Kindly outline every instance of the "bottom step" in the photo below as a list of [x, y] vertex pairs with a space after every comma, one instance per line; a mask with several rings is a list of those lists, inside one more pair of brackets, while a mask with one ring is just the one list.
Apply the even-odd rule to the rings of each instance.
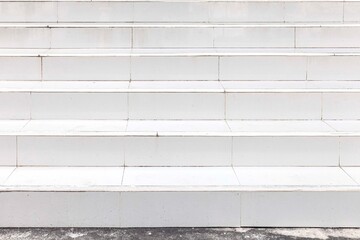
[[0, 227], [251, 227], [360, 227], [360, 167], [355, 167], [224, 167], [104, 167], [22, 167], [18, 168], [2, 167], [0, 171]]

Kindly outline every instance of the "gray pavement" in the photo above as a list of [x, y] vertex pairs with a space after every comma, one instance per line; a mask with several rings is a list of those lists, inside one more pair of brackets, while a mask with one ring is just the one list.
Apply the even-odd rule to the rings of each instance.
[[66, 240], [70, 239], [83, 240], [97, 240], [101, 239], [108, 240], [128, 240], [132, 239], [157, 240], [217, 240], [248, 240], [253, 239], [266, 240], [264, 239], [278, 240], [297, 239], [295, 240], [310, 239], [335, 239], [339, 240], [348, 239], [360, 239], [360, 229], [329, 229], [307, 228], [290, 229], [288, 228], [218, 228], [163, 228], [151, 229], [141, 228], [137, 229], [93, 228], [34, 228], [6, 229], [4, 228], [0, 230], [0, 240], [20, 240], [24, 239], [45, 240], [55, 239]]

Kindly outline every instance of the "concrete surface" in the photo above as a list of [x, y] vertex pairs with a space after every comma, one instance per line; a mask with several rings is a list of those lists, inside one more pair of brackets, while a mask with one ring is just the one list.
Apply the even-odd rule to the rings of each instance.
[[67, 239], [86, 240], [96, 240], [100, 239], [109, 240], [136, 240], [140, 239], [151, 240], [178, 240], [182, 239], [197, 240], [235, 240], [256, 239], [263, 240], [267, 239], [276, 240], [290, 240], [294, 239], [298, 240], [307, 239], [360, 239], [360, 229], [333, 229], [301, 228], [297, 229], [275, 228], [262, 229], [246, 228], [237, 229], [233, 228], [170, 228], [146, 229], [142, 228], [136, 229], [110, 229], [62, 228], [23, 228], [19, 229], [0, 229], [0, 240], [24, 240], [22, 239], [43, 240], [58, 239], [63, 240]]

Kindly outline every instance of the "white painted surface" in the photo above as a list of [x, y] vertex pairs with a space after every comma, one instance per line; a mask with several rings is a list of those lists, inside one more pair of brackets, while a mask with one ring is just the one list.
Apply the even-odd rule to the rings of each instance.
[[259, 24], [235, 24], [231, 25], [204, 23], [171, 24], [167, 23], [148, 24], [118, 23], [81, 23], [33, 24], [9, 24], [0, 24], [0, 48], [7, 49], [51, 48], [56, 49], [98, 49], [147, 48], [151, 49], [182, 48], [198, 49], [225, 48], [265, 48], [280, 50], [282, 48], [329, 48], [329, 52], [334, 48], [359, 48], [359, 26], [354, 24], [306, 24], [273, 24], [269, 25]]
[[264, 186], [353, 186], [357, 185], [341, 168], [335, 167], [234, 167], [235, 171], [241, 185]]
[[134, 21], [137, 22], [207, 22], [208, 16], [207, 3], [203, 2], [165, 2], [146, 2], [142, 2], [134, 3]]
[[54, 48], [112, 48], [127, 48], [131, 47], [131, 41], [132, 37], [130, 28], [53, 28], [51, 31], [51, 47]]
[[133, 39], [133, 47], [138, 48], [166, 48], [191, 47], [193, 48], [198, 47], [202, 48], [209, 47], [213, 47], [214, 36], [212, 28], [134, 28]]
[[[41, 80], [41, 63], [40, 58], [32, 57], [0, 57], [0, 66], [1, 64], [0, 73], [0, 80]], [[21, 69], [21, 71], [18, 70]]]
[[232, 57], [220, 57], [220, 67], [219, 76], [220, 80], [231, 80], [235, 81], [242, 80], [306, 80], [306, 58], [302, 57], [280, 56], [241, 56], [237, 57], [236, 56]]
[[149, 92], [153, 91], [162, 92], [224, 92], [223, 84], [218, 81], [134, 81], [130, 82], [129, 89], [138, 92]]
[[212, 186], [227, 186], [238, 185], [238, 181], [232, 167], [128, 167], [125, 168], [123, 185], [138, 186]]
[[53, 186], [51, 187], [60, 186], [74, 186], [78, 187], [97, 186], [99, 187], [104, 186], [120, 186], [122, 182], [123, 168], [119, 167], [48, 167], [22, 167], [16, 169], [6, 181], [4, 185], [13, 186]]
[[257, 47], [261, 48], [282, 47], [294, 47], [294, 28], [273, 28], [269, 27], [267, 28], [214, 28], [214, 47]]
[[4, 137], [0, 137], [0, 166], [15, 166], [17, 163], [17, 148], [16, 137], [6, 136], [2, 136]]
[[50, 93], [54, 92], [59, 93], [78, 93], [76, 92], [84, 93], [95, 92], [99, 93], [104, 92], [126, 92], [129, 85], [129, 81], [0, 81], [0, 87], [1, 91], [8, 92], [44, 92]]
[[228, 23], [245, 22], [252, 23], [256, 22], [267, 23], [297, 22], [301, 23], [310, 22], [341, 22], [344, 20], [350, 22], [358, 22], [357, 11], [358, 7], [358, 3], [354, 1], [345, 2], [344, 7], [345, 11], [343, 16], [343, 2], [339, 1], [287, 1], [283, 2], [271, 1], [261, 2], [257, 1], [243, 2], [232, 1], [188, 2], [158, 2], [154, 1], [136, 2], [110, 1], [85, 1], [75, 2], [71, 1], [59, 2], [49, 2], [43, 1], [35, 2], [31, 1], [17, 2], [10, 2], [2, 1], [0, 21], [5, 22], [119, 22], [149, 22], [178, 23], [195, 22], [204, 23], [209, 22], [213, 23], [220, 22]]
[[220, 226], [236, 227], [240, 226], [240, 196], [238, 193], [204, 192], [195, 192], [191, 193], [183, 192], [175, 192], [177, 193], [166, 192], [160, 193], [152, 192], [140, 193], [125, 193], [121, 194], [121, 219], [122, 227], [200, 227], [211, 226], [222, 227]]
[[344, 27], [338, 26], [340, 27], [332, 27], [310, 28], [296, 28], [296, 47], [338, 47], [342, 48], [349, 47], [360, 47], [360, 28], [355, 26], [349, 27]]
[[226, 22], [230, 23], [239, 22], [284, 22], [284, 4], [280, 2], [257, 2], [253, 1], [245, 2], [230, 2], [209, 2], [209, 21], [214, 22]]
[[107, 120], [122, 119], [127, 119], [128, 115], [128, 102], [127, 95], [122, 93], [47, 93], [33, 93], [31, 96], [32, 104], [31, 115], [33, 119], [100, 119]]
[[319, 120], [313, 121], [288, 121], [290, 120], [281, 121], [275, 120], [277, 121], [261, 120], [252, 121], [246, 120], [229, 120], [227, 122], [232, 132], [241, 132], [264, 133], [308, 133], [308, 134], [315, 133], [330, 133], [336, 131], [325, 123]]
[[125, 132], [127, 127], [128, 122], [125, 120], [32, 120], [28, 121], [21, 131], [30, 134], [32, 133], [35, 134], [41, 133], [46, 134], [52, 133], [57, 134], [64, 134], [68, 133], [81, 132], [85, 133], [90, 132], [98, 133], [98, 134], [110, 132]]
[[196, 120], [197, 121], [191, 120], [144, 120], [146, 121], [140, 120], [130, 120], [127, 125], [127, 132], [156, 132], [160, 133], [173, 132], [185, 133], [192, 132], [204, 133], [217, 132], [221, 133], [222, 132], [229, 132], [230, 130], [226, 122], [222, 121]]
[[62, 81], [67, 80], [88, 80], [92, 81], [99, 80], [130, 80], [130, 61], [129, 57], [48, 57], [43, 59], [43, 80], [58, 80]]
[[308, 120], [321, 119], [321, 94], [313, 93], [228, 93], [226, 100], [226, 119], [255, 119], [259, 120], [274, 119], [280, 119], [285, 120], [290, 119], [295, 120], [306, 119]]
[[[214, 49], [208, 50], [190, 50], [184, 54], [178, 49], [164, 49], [156, 51], [152, 49], [133, 50], [133, 51], [121, 49], [112, 50], [108, 49], [94, 49], [90, 51], [85, 49], [67, 50], [52, 49], [45, 53], [40, 50], [30, 52], [25, 54], [33, 57], [1, 57], [0, 61], [9, 67], [0, 70], [0, 80], [41, 80], [41, 60], [37, 55], [42, 54], [42, 80], [55, 80], [59, 81], [76, 80], [98, 81], [102, 80], [113, 81], [123, 80], [164, 81], [184, 81], [188, 80], [197, 81], [214, 81], [218, 80], [231, 81], [267, 81], [302, 81], [309, 80], [314, 81], [325, 80], [337, 81], [341, 80], [354, 81], [359, 80], [359, 56], [344, 52], [342, 55], [331, 56], [328, 52], [313, 53], [309, 51], [294, 53], [278, 50], [268, 53], [261, 53], [258, 49], [250, 51], [249, 49], [234, 49], [235, 53], [231, 53], [229, 48], [217, 53]], [[4, 55], [18, 54], [23, 55], [19, 50], [15, 49], [11, 51], [2, 51]], [[16, 70], [23, 66], [29, 74], [25, 76]]]
[[[33, 120], [29, 121], [0, 121], [0, 132], [5, 139], [13, 137], [14, 145], [12, 149], [16, 149], [15, 136], [18, 136], [18, 161], [20, 165], [31, 166], [88, 166], [120, 166], [124, 164], [131, 166], [228, 166], [232, 163], [237, 166], [337, 166], [340, 160], [345, 166], [353, 164], [357, 165], [357, 137], [348, 137], [349, 133], [358, 136], [360, 131], [356, 129], [357, 123], [345, 121], [341, 123], [332, 121], [327, 122], [317, 121], [258, 121], [238, 121], [168, 120]], [[14, 150], [11, 160], [12, 164], [16, 158]]]
[[360, 168], [358, 167], [344, 167], [342, 168], [356, 183], [360, 184]]
[[57, 192], [9, 192], [0, 194], [0, 210], [2, 214], [0, 221], [0, 227], [102, 227], [120, 227], [120, 193], [112, 192]]
[[360, 17], [358, 13], [360, 9], [360, 3], [355, 1], [353, 2], [344, 2], [344, 21], [347, 22], [356, 22], [360, 21]]
[[[124, 162], [130, 166], [229, 166], [232, 162], [237, 166], [338, 166], [338, 157], [345, 166], [353, 164], [357, 165], [357, 137], [347, 137], [348, 133], [359, 134], [356, 123], [350, 124], [346, 120], [343, 124], [331, 121], [325, 123], [321, 121], [219, 121], [135, 120], [32, 120], [30, 121], [2, 121], [0, 131], [4, 138], [8, 135], [18, 135], [18, 161], [20, 165], [41, 166], [97, 166], [121, 166]], [[15, 157], [14, 150], [10, 159], [13, 164]]]
[[231, 163], [231, 137], [162, 137], [158, 138], [150, 137], [132, 137], [127, 139], [125, 162], [125, 166], [229, 166]]
[[[46, 28], [0, 28], [0, 48], [50, 48], [51, 38], [51, 34], [50, 29]], [[1, 2], [0, 5], [1, 7]]]
[[344, 90], [359, 89], [360, 87], [360, 81], [323, 81], [319, 80], [321, 81], [309, 81], [307, 82], [307, 86], [311, 89], [323, 88], [324, 89], [346, 89]]
[[308, 62], [307, 79], [310, 80], [360, 80], [360, 56], [336, 56], [334, 57], [310, 57]]
[[322, 111], [323, 119], [354, 119], [352, 120], [360, 119], [360, 93], [323, 93], [323, 107]]
[[7, 179], [15, 169], [14, 167], [0, 167], [0, 184], [4, 184]]
[[359, 213], [360, 209], [359, 203], [360, 199], [360, 194], [357, 192], [278, 192], [263, 193], [259, 192], [257, 193], [245, 193], [241, 195], [241, 224], [245, 227], [255, 226], [262, 227], [358, 227], [360, 223]]
[[0, 22], [57, 22], [57, 2], [31, 2], [33, 1], [25, 2], [19, 2], [10, 1], [6, 2], [0, 2]]
[[132, 72], [131, 79], [134, 80], [177, 80], [181, 81], [188, 80], [218, 80], [218, 62], [217, 57], [146, 57], [132, 57], [131, 74]]
[[338, 137], [357, 136], [360, 130], [360, 124], [358, 120], [328, 120], [324, 121], [318, 120], [183, 120], [91, 120], [57, 119], [33, 120], [0, 120], [0, 134], [4, 136], [9, 135], [31, 135], [35, 136], [54, 135], [65, 135], [72, 136], [75, 134], [87, 134], [87, 136], [109, 136], [109, 134], [122, 136], [125, 134], [128, 136], [156, 136], [157, 133], [160, 136], [254, 136], [290, 136], [297, 137], [306, 136], [310, 137], [329, 136]]
[[30, 121], [28, 120], [0, 120], [0, 133], [7, 133], [16, 132], [22, 130], [25, 125]]
[[303, 23], [310, 22], [343, 22], [343, 2], [339, 1], [333, 1], [335, 2], [327, 1], [311, 1], [307, 2], [307, 1], [290, 1], [284, 3], [285, 19], [286, 22], [305, 22]]
[[233, 141], [233, 164], [236, 166], [339, 166], [339, 141], [337, 137], [315, 137], [311, 138], [307, 137], [235, 137]]
[[326, 120], [325, 122], [337, 131], [342, 132], [359, 132], [360, 130], [360, 121], [358, 120]]
[[224, 107], [225, 103], [225, 98], [224, 94], [216, 93], [146, 93], [148, 94], [140, 93], [129, 93], [129, 119], [190, 119], [199, 119], [208, 120], [225, 119], [225, 111]]
[[29, 93], [0, 93], [0, 119], [8, 120], [19, 119], [28, 119], [30, 118], [31, 106], [31, 97]]
[[[323, 1], [225, 1], [191, 2], [149, 1], [137, 2], [109, 1], [52, 2], [40, 1], [8, 2], [0, 0], [0, 102], [0, 186], [14, 189], [0, 194], [1, 227], [229, 227], [251, 226], [260, 227], [360, 227], [359, 211], [360, 161], [360, 108], [359, 25], [359, 2]], [[95, 189], [100, 192], [55, 192], [62, 187], [72, 190], [79, 188]], [[30, 192], [15, 192], [22, 187], [29, 188]], [[255, 192], [257, 188], [272, 189], [268, 192]], [[290, 192], [277, 192], [275, 188], [287, 188]], [[248, 192], [229, 191], [246, 187]], [[51, 192], [36, 192], [46, 187]], [[319, 191], [299, 191], [314, 188]], [[152, 187], [147, 193], [142, 190]], [[106, 192], [115, 189], [121, 192]]]
[[124, 166], [124, 143], [122, 138], [102, 137], [92, 137], [88, 138], [78, 137], [72, 137], [68, 138], [64, 137], [18, 137], [18, 164], [21, 166]]
[[130, 2], [81, 2], [77, 2], [68, 1], [64, 2], [58, 2], [58, 21], [61, 22], [120, 22], [122, 21], [127, 22], [133, 20], [133, 4]]
[[360, 150], [359, 145], [360, 147], [360, 138], [358, 137], [343, 137], [341, 138], [340, 139], [340, 166], [360, 166], [360, 157], [359, 159]]

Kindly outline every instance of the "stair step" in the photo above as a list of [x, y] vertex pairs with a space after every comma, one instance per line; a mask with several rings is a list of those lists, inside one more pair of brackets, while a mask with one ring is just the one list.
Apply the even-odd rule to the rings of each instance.
[[255, 25], [217, 24], [120, 24], [37, 24], [0, 24], [0, 48], [97, 48], [205, 48], [218, 47], [230, 48], [243, 47], [248, 48], [252, 47], [261, 48], [317, 48], [329, 48], [333, 47], [350, 48], [360, 47], [360, 24], [304, 24], [300, 25], [292, 24], [280, 24], [276, 25], [260, 24]]
[[1, 0], [0, 5], [0, 22], [208, 22], [212, 23], [221, 22], [228, 23], [235, 22], [273, 22], [277, 23], [286, 22], [360, 22], [359, 16], [360, 4], [356, 1], [285, 1], [221, 1], [108, 1], [37, 1], [39, 0], [18, 2]]
[[73, 49], [24, 49], [8, 49], [0, 48], [0, 57], [10, 57], [14, 56], [21, 57], [50, 57], [81, 56], [94, 56], [103, 57], [107, 56], [118, 57], [125, 56], [129, 57], [144, 56], [150, 57], [163, 56], [219, 56], [217, 57], [226, 56], [263, 56], [261, 55], [270, 56], [355, 56], [360, 55], [360, 48], [229, 48], [156, 48], [134, 49], [93, 49], [95, 48], [81, 49], [77, 48]]
[[3, 93], [68, 93], [283, 93], [356, 93], [360, 91], [360, 81], [329, 81], [327, 80], [319, 81], [249, 81], [242, 81], [0, 81], [0, 92]]
[[184, 121], [108, 121], [42, 120], [16, 121], [0, 121], [1, 161], [0, 166], [109, 166], [253, 166], [359, 166], [358, 160], [360, 137], [360, 121]]
[[283, 50], [271, 49], [265, 52], [261, 49], [231, 49], [231, 51], [222, 49], [211, 49], [207, 50], [201, 49], [186, 49], [112, 50], [83, 50], [79, 49], [51, 50], [0, 50], [0, 63], [3, 67], [0, 71], [0, 80], [50, 80], [69, 81], [80, 80], [101, 81], [108, 80], [137, 81], [142, 80], [146, 81], [157, 80], [222, 80], [226, 81], [253, 80], [342, 80], [360, 80], [360, 69], [358, 65], [360, 58], [359, 49], [335, 50], [323, 49], [318, 51], [314, 49]]
[[110, 167], [106, 168], [56, 167], [20, 167], [18, 168], [0, 168], [1, 189], [0, 208], [3, 216], [0, 221], [0, 227], [28, 226], [35, 227], [92, 227], [96, 226], [113, 227], [177, 227], [230, 226], [234, 227], [247, 226], [285, 226], [289, 227], [304, 226], [330, 227], [335, 226], [350, 227], [359, 226], [359, 185], [360, 168], [320, 167], [316, 168], [310, 167], [253, 167], [249, 168], [237, 167], [217, 168], [195, 167], [191, 168], [177, 167], [168, 168], [164, 167], [118, 168]]
[[131, 81], [94, 81], [0, 81], [0, 100], [9, 104], [0, 106], [0, 118], [4, 120], [9, 119], [38, 119], [118, 120], [133, 119], [144, 120], [225, 120], [303, 120], [340, 119], [355, 120], [360, 118], [360, 81], [354, 81]]
[[359, 192], [360, 168], [358, 167], [254, 167], [131, 167], [20, 167], [15, 168], [9, 167], [0, 167], [1, 175], [1, 190], [10, 191], [51, 191], [58, 192], [65, 191], [69, 192], [88, 191], [95, 192], [99, 191], [122, 192], [140, 192], [157, 191], [162, 192], [173, 191], [186, 191], [190, 192], [199, 191], [219, 191], [230, 192], [239, 191], [270, 192], [282, 190], [291, 191], [315, 191], [331, 189], [337, 189], [337, 191], [345, 191], [351, 189]]
[[324, 121], [318, 120], [304, 120], [300, 121], [292, 120], [256, 120], [254, 121], [244, 120], [144, 120], [0, 120], [0, 134], [5, 135], [9, 134], [16, 135], [37, 135], [41, 136], [45, 135], [72, 136], [91, 135], [95, 136], [107, 133], [110, 135], [129, 136], [143, 134], [146, 136], [163, 136], [172, 135], [185, 136], [183, 135], [194, 136], [248, 136], [248, 134], [256, 136], [266, 136], [270, 134], [274, 136], [301, 136], [305, 135], [324, 136], [334, 136], [349, 135], [351, 132], [355, 137], [360, 129], [360, 121], [356, 120], [328, 120]]

